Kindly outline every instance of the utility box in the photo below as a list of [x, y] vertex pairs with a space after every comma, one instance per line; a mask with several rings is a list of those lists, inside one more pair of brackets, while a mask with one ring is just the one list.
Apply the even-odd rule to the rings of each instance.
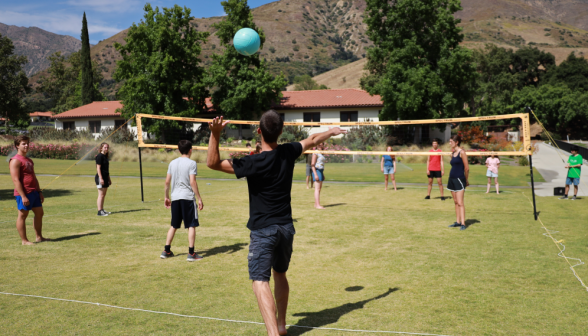
[[554, 196], [563, 196], [565, 193], [565, 187], [555, 187], [554, 190]]

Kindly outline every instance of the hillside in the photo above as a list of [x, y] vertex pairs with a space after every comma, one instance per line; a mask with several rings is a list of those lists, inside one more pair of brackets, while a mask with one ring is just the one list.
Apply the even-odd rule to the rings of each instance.
[[29, 62], [23, 67], [28, 77], [37, 72], [46, 69], [49, 65], [47, 57], [57, 51], [60, 51], [66, 55], [81, 49], [81, 41], [70, 36], [55, 34], [36, 27], [25, 28], [11, 25], [7, 25], [0, 23], [0, 35], [9, 37], [12, 40], [15, 47], [15, 54], [27, 56]]
[[[372, 44], [365, 35], [366, 27], [362, 20], [366, 4], [364, 0], [279, 0], [251, 10], [255, 21], [266, 33], [266, 44], [259, 54], [268, 60], [270, 71], [274, 74], [284, 73], [291, 82], [296, 75], [306, 74], [319, 75], [365, 57], [365, 49]], [[489, 42], [507, 47], [516, 48], [525, 45], [533, 45], [553, 53], [559, 63], [573, 50], [578, 56], [588, 55], [588, 21], [588, 0], [497, 0], [490, 1], [474, 0], [462, 0], [463, 10], [455, 14], [462, 22], [465, 37], [463, 45], [469, 48], [478, 48]], [[111, 78], [120, 55], [113, 47], [114, 42], [124, 43], [127, 29], [91, 47], [92, 58], [101, 66], [104, 77], [101, 90], [112, 100], [119, 85]], [[211, 26], [223, 17], [196, 18], [192, 23], [198, 30], [212, 32], [211, 36], [203, 48], [202, 60], [204, 65], [210, 64], [211, 54], [221, 52], [218, 41]], [[359, 67], [351, 66], [342, 69], [341, 75], [329, 74], [318, 78], [330, 87], [355, 87], [361, 75]], [[35, 83], [41, 73], [31, 78], [31, 83]]]

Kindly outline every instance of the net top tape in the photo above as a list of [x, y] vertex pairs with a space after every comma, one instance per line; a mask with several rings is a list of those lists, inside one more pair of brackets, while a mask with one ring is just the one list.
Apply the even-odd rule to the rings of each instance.
[[[381, 126], [398, 125], [423, 124], [448, 123], [475, 121], [498, 120], [519, 118], [523, 119], [528, 118], [528, 114], [520, 113], [522, 114], [512, 114], [491, 116], [456, 118], [434, 119], [410, 120], [384, 121], [342, 122], [289, 122], [285, 121], [283, 125], [294, 126], [354, 126], [377, 125]], [[182, 121], [198, 123], [207, 123], [212, 121], [214, 119], [176, 117], [145, 114], [136, 114], [137, 118], [145, 118]], [[231, 124], [252, 125], [258, 125], [260, 121], [230, 120], [229, 118]]]
[[[283, 122], [287, 126], [351, 126], [374, 125], [382, 126], [399, 125], [411, 125], [445, 123], [497, 120], [520, 118], [522, 121], [523, 142], [525, 151], [506, 151], [502, 152], [482, 151], [466, 151], [467, 155], [476, 156], [503, 155], [501, 156], [524, 156], [533, 154], [530, 136], [530, 126], [529, 115], [525, 113], [512, 114], [489, 116], [457, 118], [431, 119], [414, 120], [347, 122]], [[139, 147], [148, 148], [159, 148], [176, 149], [177, 145], [169, 145], [147, 144], [143, 142], [141, 126], [141, 119], [146, 118], [166, 120], [173, 120], [197, 123], [208, 123], [214, 119], [176, 117], [145, 114], [136, 114], [137, 127], [138, 133]], [[451, 155], [451, 152], [440, 152], [436, 153], [428, 152], [411, 152], [347, 151], [307, 151], [304, 153], [318, 153], [340, 155], [411, 155], [420, 156], [443, 155]], [[230, 123], [242, 125], [258, 125], [260, 121], [230, 120]], [[221, 151], [244, 152], [249, 150], [244, 148], [220, 147]], [[208, 147], [198, 146], [193, 146], [193, 150], [208, 150]]]

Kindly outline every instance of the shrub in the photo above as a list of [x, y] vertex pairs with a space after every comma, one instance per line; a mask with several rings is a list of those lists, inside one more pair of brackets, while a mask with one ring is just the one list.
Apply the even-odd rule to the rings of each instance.
[[527, 158], [528, 157], [522, 156], [518, 158], [520, 159], [519, 160], [518, 162], [520, 166], [528, 166], [529, 164], [529, 162]]
[[[98, 153], [97, 144], [87, 143], [74, 143], [70, 145], [39, 144], [36, 143], [31, 143], [28, 150], [27, 156], [31, 158], [58, 159], [73, 160], [80, 160], [84, 155], [88, 154], [86, 158], [92, 160]], [[0, 154], [7, 156], [14, 150], [14, 145], [0, 146]]]
[[93, 134], [88, 130], [71, 130], [57, 129], [50, 127], [38, 127], [32, 129], [29, 134], [29, 135], [33, 141], [69, 141], [78, 140], [85, 141], [94, 140]]
[[239, 159], [244, 157], [250, 154], [247, 152], [233, 152], [229, 154], [229, 158], [232, 159]]
[[380, 145], [386, 142], [386, 135], [384, 129], [377, 126], [362, 126], [358, 127], [354, 127], [349, 130], [347, 134], [344, 135], [341, 142], [343, 145], [353, 149], [354, 150], [366, 150], [368, 146], [374, 147], [375, 146]]
[[125, 125], [115, 132], [114, 133], [115, 129], [111, 127], [102, 129], [100, 135], [98, 139], [100, 141], [105, 141], [119, 144], [124, 143], [134, 142], [135, 140], [136, 134]]
[[305, 127], [301, 126], [284, 126], [282, 133], [277, 142], [282, 143], [297, 142], [303, 140], [309, 137], [308, 131]]
[[488, 142], [488, 137], [484, 135], [483, 130], [478, 126], [471, 127], [467, 125], [459, 129], [457, 133], [461, 138], [463, 143], [469, 143], [472, 147], [477, 148], [481, 148], [485, 146]]

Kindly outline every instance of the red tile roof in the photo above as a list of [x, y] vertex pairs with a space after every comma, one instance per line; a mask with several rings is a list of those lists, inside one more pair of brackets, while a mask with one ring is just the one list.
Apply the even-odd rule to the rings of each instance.
[[379, 95], [372, 96], [364, 90], [356, 89], [333, 89], [331, 90], [290, 91], [282, 91], [283, 97], [279, 104], [274, 104], [273, 108], [278, 110], [318, 108], [355, 107], [383, 107], [383, 102]]
[[123, 107], [121, 101], [96, 101], [89, 104], [61, 113], [52, 116], [52, 118], [57, 119], [79, 118], [98, 117], [119, 117], [122, 115], [118, 112], [114, 112], [118, 109]]
[[29, 113], [29, 116], [32, 117], [52, 117], [54, 114], [54, 112], [32, 112], [34, 113]]

